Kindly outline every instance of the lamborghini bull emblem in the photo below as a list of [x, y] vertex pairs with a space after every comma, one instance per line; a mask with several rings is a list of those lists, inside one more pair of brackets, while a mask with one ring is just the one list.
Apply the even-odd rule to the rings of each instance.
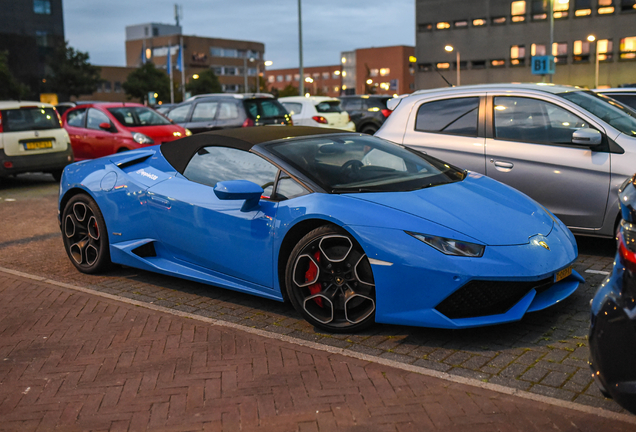
[[550, 251], [550, 247], [548, 245], [545, 241], [540, 241], [538, 244], [543, 247], [549, 251]]

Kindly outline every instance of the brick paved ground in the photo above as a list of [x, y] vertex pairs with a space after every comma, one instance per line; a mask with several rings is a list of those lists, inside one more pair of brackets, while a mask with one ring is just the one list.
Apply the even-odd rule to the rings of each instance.
[[575, 431], [634, 431], [634, 424], [529, 400], [308, 348], [172, 315], [0, 272], [0, 430], [18, 431], [79, 430], [138, 431], [142, 430], [191, 431], [416, 431], [429, 430], [452, 431], [528, 431], [562, 430]]
[[44, 176], [31, 176], [8, 181], [0, 189], [0, 266], [39, 275], [162, 306], [244, 325], [398, 361], [579, 403], [620, 411], [620, 407], [610, 400], [604, 399], [591, 380], [587, 363], [589, 353], [586, 339], [589, 323], [589, 302], [604, 276], [584, 273], [587, 269], [609, 271], [612, 265], [614, 244], [610, 241], [579, 238], [580, 256], [575, 268], [588, 279], [574, 295], [562, 303], [544, 311], [527, 315], [521, 322], [479, 329], [461, 330], [443, 330], [383, 325], [377, 325], [366, 331], [352, 335], [322, 335], [307, 323], [288, 305], [199, 284], [128, 268], [119, 268], [101, 276], [87, 276], [76, 271], [65, 254], [56, 220], [57, 185]]

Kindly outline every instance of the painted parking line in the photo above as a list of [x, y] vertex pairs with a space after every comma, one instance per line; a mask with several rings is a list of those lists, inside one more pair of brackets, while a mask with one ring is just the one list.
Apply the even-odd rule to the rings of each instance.
[[589, 270], [585, 270], [585, 273], [595, 274], [604, 275], [608, 275], [611, 273], [607, 271], [594, 270], [588, 269]]
[[214, 325], [225, 327], [246, 332], [250, 334], [277, 340], [334, 354], [338, 354], [357, 359], [445, 380], [451, 382], [468, 385], [555, 406], [595, 415], [601, 417], [625, 422], [636, 425], [636, 416], [612, 412], [601, 408], [579, 404], [524, 391], [518, 389], [480, 381], [476, 379], [464, 377], [395, 361], [301, 339], [229, 322], [180, 311], [102, 292], [61, 282], [54, 280], [6, 268], [0, 267], [1, 272], [101, 297], [177, 316], [184, 317]]

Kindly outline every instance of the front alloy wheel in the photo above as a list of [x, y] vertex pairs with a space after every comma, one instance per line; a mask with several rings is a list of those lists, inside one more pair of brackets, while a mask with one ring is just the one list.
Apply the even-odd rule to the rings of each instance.
[[375, 286], [371, 266], [363, 250], [347, 232], [335, 226], [323, 226], [312, 231], [300, 240], [292, 252], [287, 264], [286, 275], [286, 287], [289, 298], [296, 310], [300, 312], [306, 320], [317, 327], [332, 332], [352, 332], [366, 327], [374, 322], [375, 314]]

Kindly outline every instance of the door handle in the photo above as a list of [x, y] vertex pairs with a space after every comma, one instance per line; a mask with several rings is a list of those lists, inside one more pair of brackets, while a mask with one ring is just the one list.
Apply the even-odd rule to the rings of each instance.
[[499, 171], [504, 172], [508, 172], [512, 170], [514, 166], [514, 164], [510, 162], [500, 161], [496, 161], [494, 162], [495, 168]]
[[153, 203], [166, 208], [168, 209], [172, 208], [169, 200], [159, 197], [155, 195], [150, 195], [150, 198]]

